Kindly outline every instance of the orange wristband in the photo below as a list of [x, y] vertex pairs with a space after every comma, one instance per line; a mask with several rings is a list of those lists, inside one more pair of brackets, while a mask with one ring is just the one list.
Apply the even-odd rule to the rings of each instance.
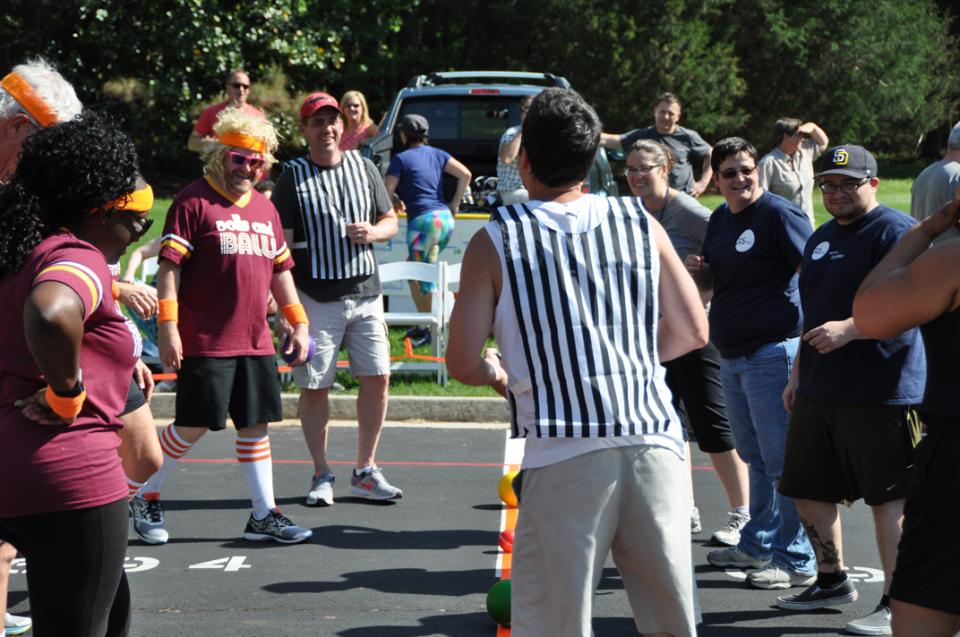
[[287, 320], [293, 325], [300, 324], [306, 324], [309, 322], [305, 311], [303, 305], [298, 303], [299, 304], [289, 304], [282, 307], [282, 311]]
[[178, 322], [178, 301], [175, 299], [160, 299], [158, 303], [159, 306], [157, 323], [168, 322]]
[[120, 290], [119, 285], [117, 281], [112, 281], [111, 289], [112, 293], [112, 298], [115, 300], [119, 299], [120, 295]]
[[85, 390], [75, 397], [66, 397], [58, 396], [48, 384], [45, 392], [44, 397], [51, 410], [58, 416], [65, 419], [73, 419], [80, 413], [86, 396]]

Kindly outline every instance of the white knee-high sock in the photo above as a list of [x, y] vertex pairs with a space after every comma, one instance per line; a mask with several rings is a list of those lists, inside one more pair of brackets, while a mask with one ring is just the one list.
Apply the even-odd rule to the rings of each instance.
[[[126, 478], [128, 489], [128, 498], [132, 498], [139, 493], [146, 483], [142, 482], [138, 482], [129, 477]], [[0, 637], [4, 637], [1, 634]]]
[[179, 459], [188, 452], [192, 445], [181, 437], [177, 431], [174, 422], [161, 431], [159, 439], [163, 457], [163, 463], [160, 469], [149, 478], [140, 491], [144, 498], [158, 498], [164, 482], [166, 478], [176, 465]]
[[253, 513], [255, 518], [262, 519], [272, 510], [276, 509], [273, 485], [271, 449], [268, 434], [260, 438], [254, 438], [236, 437], [236, 454], [248, 484], [251, 495]]

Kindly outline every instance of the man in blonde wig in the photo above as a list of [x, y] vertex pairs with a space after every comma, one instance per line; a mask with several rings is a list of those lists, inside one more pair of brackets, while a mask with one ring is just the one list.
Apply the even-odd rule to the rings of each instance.
[[165, 364], [179, 370], [175, 420], [160, 435], [164, 466], [148, 480], [139, 497], [140, 524], [163, 528], [164, 520], [158, 496], [165, 478], [178, 461], [207, 430], [224, 430], [228, 414], [237, 430], [236, 455], [251, 493], [252, 511], [243, 535], [245, 539], [297, 543], [308, 539], [313, 532], [295, 525], [279, 511], [274, 500], [271, 455], [266, 423], [282, 420], [280, 392], [272, 339], [266, 319], [268, 291], [272, 292], [289, 322], [289, 351], [298, 350], [292, 365], [302, 365], [307, 356], [309, 340], [307, 320], [289, 270], [294, 266], [275, 207], [252, 187], [277, 146], [277, 135], [269, 122], [239, 109], [224, 109], [214, 127], [217, 142], [203, 148], [204, 176], [178, 193], [168, 213], [161, 244], [158, 278], [160, 355]]

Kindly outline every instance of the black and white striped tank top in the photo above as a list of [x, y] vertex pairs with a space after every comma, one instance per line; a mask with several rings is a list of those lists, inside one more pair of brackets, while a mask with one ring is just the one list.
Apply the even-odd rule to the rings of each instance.
[[502, 207], [491, 217], [505, 268], [498, 316], [520, 334], [517, 343], [524, 359], [515, 359], [530, 375], [521, 379], [512, 368], [508, 395], [513, 413], [513, 435], [522, 437], [529, 428], [539, 437], [584, 438], [652, 434], [680, 435], [677, 431], [668, 431], [675, 417], [657, 352], [659, 257], [644, 211], [635, 200], [617, 198], [593, 199], [599, 207], [599, 222], [583, 232], [564, 232], [543, 222], [525, 205]]

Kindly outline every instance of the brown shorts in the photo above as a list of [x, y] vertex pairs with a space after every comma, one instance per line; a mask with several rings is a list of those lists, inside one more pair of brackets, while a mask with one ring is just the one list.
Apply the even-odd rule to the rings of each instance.
[[853, 404], [818, 400], [796, 395], [788, 429], [783, 473], [779, 486], [780, 493], [788, 497], [827, 502], [855, 501], [862, 497], [868, 505], [877, 505], [904, 498], [906, 493], [908, 467], [912, 464], [913, 449], [919, 438], [919, 422], [913, 407], [898, 405]]

